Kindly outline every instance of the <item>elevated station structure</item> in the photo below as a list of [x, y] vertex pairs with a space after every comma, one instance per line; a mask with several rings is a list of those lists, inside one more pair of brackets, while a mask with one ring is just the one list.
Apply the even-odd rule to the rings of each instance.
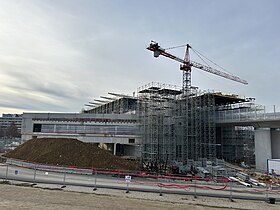
[[[253, 155], [253, 148], [249, 148], [247, 152], [243, 152], [244, 147], [251, 147], [253, 140], [252, 135], [252, 130], [239, 126], [237, 130], [234, 125], [229, 128], [216, 127], [216, 116], [218, 111], [234, 105], [247, 103], [249, 100], [234, 94], [225, 94], [221, 92], [207, 91], [202, 91], [195, 87], [190, 87], [187, 96], [180, 86], [152, 82], [137, 88], [137, 95], [130, 96], [122, 94], [115, 94], [115, 100], [112, 100], [85, 111], [85, 113], [107, 114], [118, 113], [135, 114], [139, 122], [139, 133], [141, 149], [141, 157], [143, 162], [150, 164], [162, 164], [168, 162], [176, 161], [185, 162], [190, 159], [195, 160], [202, 158], [210, 159], [221, 158], [231, 161], [244, 161], [245, 156]], [[222, 141], [223, 137], [228, 140], [226, 142]], [[237, 143], [237, 138], [242, 140]], [[109, 97], [100, 97], [104, 99]]]
[[254, 99], [242, 97], [237, 95], [211, 91], [203, 91], [191, 86], [187, 96], [179, 86], [152, 82], [137, 88], [137, 95], [128, 95], [112, 93], [95, 100], [99, 102], [82, 113], [23, 113], [22, 137], [24, 141], [35, 137], [39, 138], [46, 137], [73, 137], [85, 142], [92, 142], [110, 150], [117, 155], [141, 158], [142, 162], [148, 165], [164, 165], [175, 161], [184, 163], [204, 159], [214, 160], [218, 158], [231, 162], [239, 163], [243, 161], [256, 164], [257, 169], [266, 170], [266, 159], [280, 158], [279, 148], [280, 132], [280, 119], [269, 113], [264, 114], [264, 107], [255, 104]]
[[109, 150], [116, 155], [138, 158], [140, 157], [140, 141], [138, 127], [138, 120], [135, 114], [98, 114], [76, 113], [23, 113], [22, 132], [22, 138], [23, 142], [33, 138], [74, 138], [86, 142], [95, 144], [102, 148]]
[[[276, 112], [276, 107], [274, 106], [269, 111], [266, 106], [257, 105], [253, 103], [247, 103], [242, 105], [238, 110], [236, 107], [238, 105], [234, 105], [235, 108], [220, 110], [216, 113], [216, 122], [217, 126], [223, 129], [232, 128], [233, 126], [238, 127], [245, 128], [249, 128], [253, 130], [253, 134], [254, 144], [246, 143], [245, 148], [248, 147], [254, 146], [254, 155], [250, 155], [256, 158], [255, 159], [256, 169], [264, 171], [267, 171], [267, 163], [268, 159], [280, 159], [280, 112]], [[245, 132], [245, 134], [252, 136], [252, 132]]]

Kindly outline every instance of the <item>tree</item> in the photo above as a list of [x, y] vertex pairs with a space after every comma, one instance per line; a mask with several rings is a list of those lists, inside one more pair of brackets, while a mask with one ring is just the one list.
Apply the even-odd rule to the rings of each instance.
[[6, 132], [6, 129], [0, 128], [0, 138], [4, 137]]
[[12, 122], [8, 128], [7, 126], [6, 136], [10, 138], [20, 138], [21, 136], [21, 134], [19, 133], [17, 128], [14, 122]]

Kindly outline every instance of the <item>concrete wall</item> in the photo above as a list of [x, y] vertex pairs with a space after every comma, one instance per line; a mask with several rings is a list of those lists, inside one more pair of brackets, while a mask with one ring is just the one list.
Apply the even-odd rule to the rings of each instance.
[[271, 142], [272, 154], [272, 158], [275, 159], [280, 159], [280, 129], [271, 129]]
[[255, 150], [256, 164], [256, 168], [257, 170], [266, 171], [267, 169], [267, 159], [271, 159], [272, 158], [271, 139], [271, 133], [269, 128], [258, 128], [254, 130], [255, 138]]
[[125, 150], [125, 154], [124, 155], [128, 156], [132, 156], [137, 155], [135, 156], [140, 157], [140, 146], [135, 146], [137, 147], [130, 145], [124, 145]]
[[[140, 143], [140, 137], [138, 134], [138, 127], [137, 116], [132, 114], [96, 114], [62, 113], [23, 113], [22, 132], [22, 141], [24, 142], [34, 137], [39, 138], [74, 138], [84, 142], [94, 143], [98, 143], [106, 145], [108, 150], [109, 150], [116, 154], [115, 144], [129, 145], [128, 147], [124, 147], [126, 155], [139, 156], [138, 147]], [[58, 134], [57, 127], [62, 124], [63, 125], [68, 125], [65, 127], [76, 126], [89, 127], [102, 128], [95, 132], [91, 133], [87, 133], [85, 129], [73, 132], [70, 128]], [[35, 132], [33, 130], [33, 124], [39, 124], [52, 127], [50, 130], [42, 130]], [[108, 133], [105, 126], [115, 126], [117, 130], [112, 133]], [[128, 132], [122, 132], [122, 129], [130, 131]]]

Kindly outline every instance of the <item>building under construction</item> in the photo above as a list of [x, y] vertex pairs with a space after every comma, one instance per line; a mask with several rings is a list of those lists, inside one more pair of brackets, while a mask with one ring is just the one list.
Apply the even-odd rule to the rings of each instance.
[[[57, 137], [61, 138], [70, 137], [95, 144], [110, 151], [114, 154], [128, 158], [141, 158], [143, 164], [152, 170], [165, 169], [167, 164], [201, 166], [206, 165], [207, 160], [223, 159], [232, 162], [246, 162], [253, 163], [256, 159], [256, 168], [266, 170], [266, 160], [280, 157], [279, 149], [280, 128], [280, 114], [275, 111], [267, 114], [264, 106], [255, 104], [254, 98], [247, 98], [232, 94], [210, 91], [203, 91], [191, 85], [191, 69], [195, 68], [244, 84], [249, 84], [245, 80], [233, 75], [190, 60], [189, 50], [193, 48], [189, 45], [182, 45], [187, 47], [184, 60], [169, 53], [155, 42], [151, 42], [147, 49], [154, 52], [154, 57], [164, 56], [181, 63], [180, 69], [183, 73], [183, 86], [178, 86], [153, 82], [140, 87], [130, 95], [115, 93], [110, 93], [86, 104], [87, 108], [80, 113], [24, 113], [22, 124], [22, 138], [23, 142], [32, 138]], [[201, 57], [201, 53], [194, 51]]]
[[[131, 114], [137, 116], [139, 129], [141, 159], [143, 163], [160, 166], [176, 161], [185, 163], [189, 160], [193, 160], [208, 159], [213, 160], [217, 158], [222, 158], [230, 161], [243, 160], [247, 156], [253, 155], [253, 147], [249, 147], [254, 142], [253, 138], [252, 131], [242, 127], [218, 127], [216, 124], [217, 117], [227, 106], [227, 110], [238, 104], [246, 104], [250, 100], [231, 94], [223, 94], [219, 92], [202, 91], [193, 87], [189, 90], [187, 95], [183, 92], [181, 87], [172, 85], [153, 82], [137, 88], [137, 95], [132, 96], [110, 93], [114, 98], [104, 97], [108, 100], [102, 104], [87, 110], [86, 113], [105, 114], [119, 113], [120, 114]], [[249, 148], [250, 151], [244, 152], [244, 147]]]
[[[106, 114], [115, 113], [133, 113], [137, 115], [139, 122], [139, 131], [141, 142], [141, 158], [144, 163], [150, 164], [150, 166], [163, 166], [170, 162], [175, 161], [184, 162], [193, 160], [222, 158], [234, 161], [245, 158], [245, 154], [241, 152], [245, 146], [243, 145], [252, 146], [246, 141], [253, 142], [251, 130], [246, 128], [232, 126], [226, 127], [219, 127], [216, 125], [217, 117], [229, 110], [241, 110], [242, 106], [251, 101], [233, 94], [223, 94], [219, 92], [202, 91], [195, 87], [191, 87], [191, 73], [192, 67], [244, 84], [248, 84], [247, 81], [226, 72], [190, 60], [190, 50], [197, 54], [199, 58], [205, 61], [202, 57], [215, 64], [200, 53], [192, 48], [189, 44], [177, 47], [186, 47], [185, 58], [181, 59], [170, 53], [156, 42], [152, 41], [147, 49], [153, 52], [155, 58], [163, 56], [181, 63], [180, 69], [183, 73], [183, 83], [182, 87], [178, 87], [171, 85], [156, 83], [151, 83], [138, 88], [137, 95], [129, 96], [109, 93], [117, 98], [101, 97], [110, 101], [98, 100], [92, 101], [90, 106], [94, 105], [94, 108], [87, 111], [89, 113], [102, 113]], [[236, 109], [235, 104], [244, 104], [241, 105]], [[253, 154], [247, 151], [246, 155]], [[177, 48], [172, 46], [170, 49]]]

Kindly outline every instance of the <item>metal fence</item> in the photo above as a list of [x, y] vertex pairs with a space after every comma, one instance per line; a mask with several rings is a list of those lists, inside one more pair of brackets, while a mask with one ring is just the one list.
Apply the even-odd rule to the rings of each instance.
[[248, 185], [249, 186], [240, 185], [240, 183], [224, 178], [218, 179], [205, 179], [196, 176], [190, 177], [189, 176], [161, 175], [149, 174], [141, 172], [115, 171], [96, 169], [81, 169], [73, 167], [68, 167], [52, 165], [46, 165], [35, 163], [30, 163], [13, 159], [7, 159], [5, 163], [0, 164], [0, 178], [6, 181], [30, 183], [32, 185], [46, 184], [51, 185], [58, 185], [62, 188], [69, 186], [88, 187], [98, 191], [98, 188], [106, 188], [122, 190], [128, 193], [133, 191], [152, 192], [160, 194], [158, 195], [169, 194], [194, 195], [194, 197], [203, 196], [219, 197], [232, 199], [247, 199], [269, 201], [271, 202], [280, 201], [280, 191], [279, 186], [269, 182], [262, 186]]

